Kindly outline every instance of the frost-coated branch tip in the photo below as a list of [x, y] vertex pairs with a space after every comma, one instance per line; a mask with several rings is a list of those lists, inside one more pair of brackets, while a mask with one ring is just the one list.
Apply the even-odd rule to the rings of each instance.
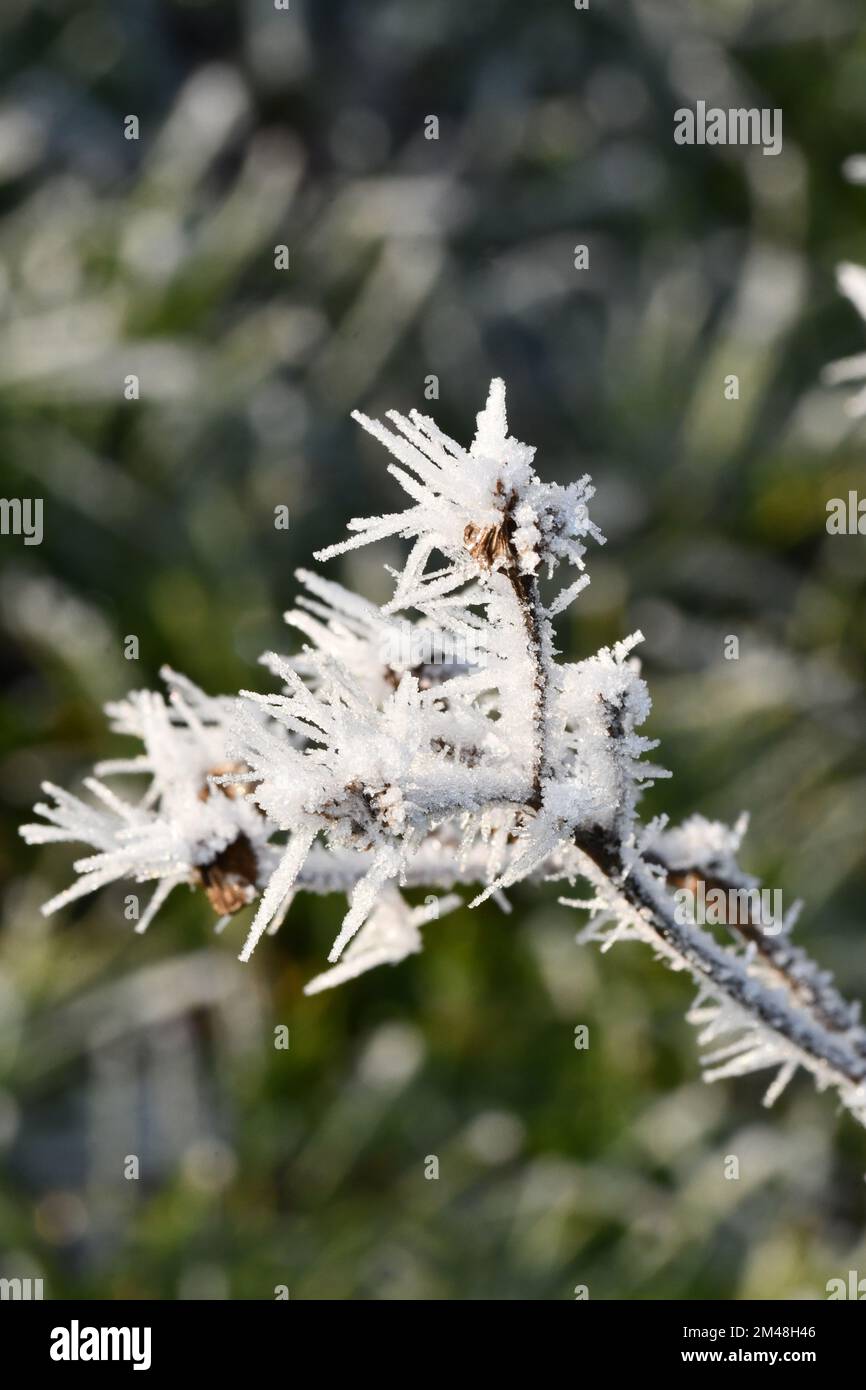
[[[403, 509], [349, 522], [350, 537], [318, 553], [321, 561], [389, 537], [410, 543], [390, 601], [380, 608], [318, 572], [297, 571], [303, 591], [285, 617], [302, 643], [294, 657], [270, 652], [261, 659], [281, 689], [213, 699], [179, 673], [163, 668], [168, 697], [143, 690], [107, 707], [113, 731], [139, 739], [141, 753], [102, 764], [85, 800], [51, 786], [23, 835], [30, 844], [77, 840], [95, 851], [77, 862], [77, 883], [45, 905], [48, 912], [119, 879], [157, 884], [136, 928], [143, 931], [173, 889], [184, 883], [203, 890], [217, 915], [217, 931], [242, 911], [250, 914], [242, 962], [281, 924], [298, 892], [342, 893], [347, 909], [329, 956], [330, 967], [306, 987], [314, 994], [420, 951], [422, 928], [459, 905], [454, 887], [475, 885], [472, 906], [491, 897], [507, 910], [505, 891], [524, 881], [590, 882], [594, 897], [562, 899], [590, 912], [584, 936], [606, 949], [617, 940], [641, 940], [698, 987], [689, 1016], [698, 1027], [708, 1081], [772, 1067], [771, 1103], [801, 1067], [866, 1123], [866, 1040], [857, 1011], [790, 940], [791, 913], [767, 926], [746, 906], [723, 917], [726, 939], [679, 913], [678, 895], [690, 892], [748, 893], [756, 887], [736, 862], [745, 822], [732, 828], [694, 816], [679, 828], [638, 819], [641, 791], [667, 772], [645, 760], [655, 744], [639, 733], [651, 707], [633, 650], [640, 633], [573, 663], [558, 659], [553, 624], [590, 582], [584, 568], [588, 545], [605, 541], [588, 514], [593, 489], [587, 476], [565, 486], [543, 483], [533, 467], [534, 449], [509, 435], [504, 382], [493, 380], [468, 450], [417, 411], [388, 413], [386, 424], [356, 412], [353, 418], [393, 456], [388, 471], [407, 497]], [[130, 772], [147, 780], [141, 799], [126, 802], [101, 779]], [[862, 273], [846, 266], [839, 278], [861, 309]], [[564, 583], [542, 603], [539, 580], [563, 569]], [[422, 907], [406, 897], [426, 893]]]

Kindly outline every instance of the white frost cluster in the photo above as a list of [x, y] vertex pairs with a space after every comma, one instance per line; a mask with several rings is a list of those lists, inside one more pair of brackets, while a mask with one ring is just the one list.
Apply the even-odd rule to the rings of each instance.
[[717, 878], [735, 886], [752, 886], [754, 880], [742, 874], [736, 858], [748, 826], [748, 816], [742, 815], [732, 828], [721, 821], [711, 821], [696, 813], [679, 826], [669, 827], [664, 819], [650, 824], [643, 838], [642, 849], [646, 858], [654, 858], [671, 870], [683, 872], [689, 870], [711, 878]]
[[[303, 592], [285, 619], [304, 641], [300, 653], [262, 657], [281, 689], [212, 700], [183, 678], [166, 671], [169, 698], [143, 691], [108, 709], [114, 730], [140, 739], [142, 755], [101, 765], [87, 782], [93, 803], [47, 786], [55, 804], [36, 807], [44, 821], [22, 828], [27, 841], [79, 840], [97, 852], [77, 862], [78, 883], [45, 906], [48, 912], [118, 878], [158, 881], [138, 930], [180, 882], [204, 889], [222, 925], [254, 902], [241, 959], [247, 961], [264, 933], [277, 930], [298, 891], [345, 894], [346, 910], [323, 973], [307, 987], [313, 993], [419, 951], [422, 927], [461, 903], [453, 888], [474, 885], [473, 906], [491, 896], [507, 912], [506, 890], [527, 878], [591, 883], [587, 936], [606, 947], [623, 938], [647, 941], [668, 964], [693, 976], [700, 993], [691, 1017], [702, 1026], [709, 1078], [775, 1066], [772, 1100], [800, 1065], [866, 1118], [866, 1036], [853, 1009], [786, 935], [764, 941], [752, 922], [738, 923], [729, 943], [674, 917], [672, 889], [698, 876], [732, 886], [754, 883], [736, 865], [745, 820], [731, 828], [695, 816], [678, 828], [638, 821], [640, 792], [663, 772], [644, 759], [654, 744], [639, 733], [651, 706], [633, 651], [640, 633], [574, 664], [558, 660], [553, 623], [589, 582], [583, 566], [588, 542], [604, 543], [587, 512], [593, 490], [586, 476], [566, 487], [542, 482], [533, 466], [534, 450], [508, 434], [503, 383], [494, 380], [468, 451], [421, 414], [389, 412], [387, 424], [355, 417], [393, 456], [389, 470], [409, 499], [403, 510], [349, 522], [350, 538], [318, 554], [320, 562], [386, 537], [411, 543], [389, 602], [379, 608], [318, 573], [299, 572]], [[146, 774], [147, 789], [138, 800], [122, 800], [101, 777]], [[422, 907], [406, 898], [408, 890], [428, 891]]]
[[[431, 836], [455, 842], [462, 857], [484, 839], [500, 844], [479, 901], [526, 877], [572, 843], [577, 827], [606, 826], [630, 807], [650, 772], [638, 763], [649, 743], [633, 732], [650, 710], [646, 691], [625, 644], [574, 666], [555, 663], [549, 610], [541, 602], [536, 573], [551, 575], [563, 563], [582, 571], [586, 538], [602, 539], [587, 514], [588, 478], [566, 488], [542, 483], [532, 467], [533, 450], [508, 435], [502, 382], [494, 382], [469, 452], [418, 413], [388, 416], [395, 429], [356, 417], [400, 461], [388, 467], [413, 503], [403, 512], [349, 522], [354, 537], [321, 553], [321, 560], [393, 534], [414, 542], [391, 599], [380, 612], [337, 586], [303, 574], [311, 594], [288, 619], [312, 640], [299, 662], [269, 654], [264, 661], [284, 684], [280, 695], [245, 694], [232, 751], [251, 769], [254, 799], [268, 820], [289, 835], [286, 851], [259, 904], [242, 957], [247, 958], [292, 891], [314, 841], [358, 855], [358, 879], [329, 959], [335, 963], [369, 918], [387, 885], [406, 879], [419, 852], [428, 853]], [[389, 644], [387, 627], [402, 613], [400, 631], [411, 621], [415, 648], [466, 654], [447, 667], [383, 662]], [[579, 586], [570, 581], [549, 606], [559, 613]]]
[[[140, 739], [144, 752], [134, 757], [101, 762], [84, 784], [94, 800], [86, 801], [46, 782], [42, 788], [54, 804], [40, 803], [34, 809], [45, 821], [22, 826], [21, 833], [29, 844], [62, 841], [84, 843], [98, 852], [76, 861], [77, 882], [44, 905], [46, 915], [111, 882], [127, 878], [138, 883], [156, 881], [156, 887], [135, 929], [143, 933], [172, 890], [182, 883], [211, 889], [215, 901], [226, 905], [225, 917], [257, 896], [258, 886], [274, 858], [267, 846], [271, 832], [251, 799], [214, 779], [236, 775], [236, 769], [227, 760], [227, 721], [236, 703], [234, 699], [209, 697], [184, 677], [164, 667], [162, 674], [169, 691], [168, 701], [160, 694], [142, 690], [106, 707], [113, 731]], [[127, 800], [104, 783], [103, 777], [146, 775], [148, 786], [138, 799]]]

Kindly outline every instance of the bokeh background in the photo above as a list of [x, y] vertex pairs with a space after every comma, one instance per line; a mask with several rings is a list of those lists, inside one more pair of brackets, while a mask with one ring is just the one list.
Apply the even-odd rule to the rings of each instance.
[[[842, 161], [866, 146], [866, 17], [858, 0], [619, 0], [576, 12], [569, 0], [328, 0], [277, 11], [269, 0], [4, 0], [0, 21], [0, 454], [4, 495], [45, 498], [45, 543], [2, 537], [0, 782], [4, 913], [0, 944], [0, 1276], [43, 1277], [50, 1297], [250, 1298], [403, 1299], [569, 1299], [585, 1283], [592, 1298], [813, 1298], [866, 1260], [865, 1134], [799, 1078], [772, 1113], [761, 1109], [762, 1078], [704, 1087], [686, 1014], [692, 991], [634, 945], [602, 957], [574, 943], [580, 919], [543, 892], [519, 894], [510, 920], [488, 906], [429, 927], [425, 955], [308, 1001], [301, 989], [322, 966], [341, 911], [337, 899], [302, 901], [246, 968], [236, 961], [243, 924], [215, 939], [206, 902], [179, 892], [144, 939], [133, 936], [118, 887], [45, 923], [37, 906], [71, 878], [71, 849], [28, 850], [16, 836], [44, 777], [74, 786], [93, 760], [121, 750], [99, 712], [103, 701], [154, 682], [164, 660], [215, 692], [268, 683], [257, 654], [292, 645], [280, 619], [293, 594], [293, 570], [356, 514], [393, 504], [382, 453], [347, 420], [351, 409], [428, 408], [451, 434], [468, 439], [492, 374], [507, 378], [513, 432], [538, 445], [541, 476], [563, 480], [591, 471], [607, 546], [592, 556], [592, 584], [564, 623], [562, 647], [577, 657], [640, 626], [661, 759], [675, 776], [652, 791], [647, 810], [753, 818], [744, 864], [807, 905], [797, 933], [852, 995], [866, 997], [864, 539], [826, 536], [825, 502], [863, 484], [863, 436], [819, 377], [826, 361], [862, 349], [866, 330], [833, 284], [837, 261], [866, 259], [866, 189], [844, 182]], [[673, 110], [696, 101], [784, 109], [784, 153], [674, 145]], [[383, 546], [346, 562], [341, 576], [375, 598], [389, 592]], [[140, 1155], [141, 1180], [123, 1179], [124, 1154]], [[141, 400], [123, 399], [126, 374], [141, 376]], [[291, 508], [289, 532], [273, 529], [276, 505]], [[723, 660], [725, 636], [739, 636], [740, 660]], [[274, 269], [275, 245], [289, 246], [290, 270]], [[740, 376], [740, 400], [724, 399], [727, 374]], [[725, 1156], [739, 1157], [740, 1180], [724, 1180]], [[574, 246], [586, 243], [590, 269], [574, 269]], [[580, 1023], [590, 1025], [590, 1050], [572, 1045]], [[276, 1026], [290, 1028], [289, 1051], [273, 1048]], [[129, 634], [141, 640], [137, 663], [122, 655]], [[139, 116], [140, 139], [123, 138], [128, 114]]]

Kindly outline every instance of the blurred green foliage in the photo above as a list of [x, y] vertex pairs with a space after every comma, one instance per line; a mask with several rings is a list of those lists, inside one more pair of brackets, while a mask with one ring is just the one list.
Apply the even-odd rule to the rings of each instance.
[[[833, 287], [834, 264], [866, 254], [866, 190], [844, 183], [840, 164], [866, 143], [866, 28], [855, 0], [634, 0], [577, 13], [567, 1], [301, 2], [280, 13], [269, 0], [5, 1], [0, 22], [0, 443], [5, 495], [45, 497], [45, 543], [2, 538], [1, 861], [5, 909], [0, 954], [0, 1275], [44, 1274], [50, 1296], [268, 1298], [283, 1284], [294, 1298], [566, 1299], [583, 1283], [593, 1298], [822, 1297], [827, 1279], [865, 1265], [863, 1135], [801, 1081], [766, 1115], [758, 1082], [701, 1086], [685, 984], [631, 946], [601, 958], [573, 944], [578, 918], [546, 895], [519, 895], [509, 919], [490, 906], [430, 926], [424, 956], [310, 1001], [301, 994], [333, 938], [338, 904], [302, 900], [248, 968], [236, 963], [240, 927], [214, 939], [205, 902], [178, 894], [144, 940], [133, 936], [117, 890], [44, 923], [37, 906], [72, 875], [67, 850], [26, 851], [15, 833], [45, 777], [68, 785], [120, 742], [105, 732], [100, 703], [155, 680], [164, 660], [216, 692], [266, 682], [257, 654], [289, 645], [279, 620], [293, 593], [292, 571], [360, 512], [388, 509], [394, 497], [379, 454], [348, 422], [349, 410], [423, 407], [426, 379], [439, 379], [432, 411], [453, 436], [468, 437], [491, 375], [507, 378], [513, 432], [538, 445], [541, 475], [562, 480], [591, 471], [607, 546], [590, 557], [592, 580], [561, 636], [573, 656], [641, 627], [661, 760], [675, 774], [648, 797], [648, 811], [753, 817], [746, 866], [807, 904], [799, 934], [850, 994], [866, 996], [863, 941], [866, 639], [863, 538], [826, 536], [825, 501], [861, 484], [863, 438], [819, 376], [826, 361], [862, 348], [864, 327]], [[673, 110], [697, 100], [783, 108], [784, 153], [674, 146]], [[382, 547], [346, 564], [342, 577], [375, 598], [388, 592]], [[725, 635], [740, 637], [740, 661], [723, 660]], [[277, 505], [291, 507], [289, 532], [272, 527]], [[126, 635], [139, 636], [140, 661], [123, 660]], [[575, 245], [590, 247], [590, 270], [574, 269]], [[740, 1157], [740, 1180], [723, 1179], [727, 1154]], [[724, 399], [726, 374], [739, 375], [740, 400]], [[576, 1025], [590, 1026], [589, 1051], [574, 1049]], [[290, 270], [274, 269], [275, 246], [290, 248]], [[123, 399], [130, 373], [141, 378], [140, 400]], [[141, 1158], [138, 1182], [123, 1178], [129, 1154]], [[277, 1025], [290, 1027], [288, 1051], [272, 1046]], [[140, 139], [123, 139], [127, 115], [139, 117]], [[427, 115], [439, 117], [439, 140], [424, 140]]]

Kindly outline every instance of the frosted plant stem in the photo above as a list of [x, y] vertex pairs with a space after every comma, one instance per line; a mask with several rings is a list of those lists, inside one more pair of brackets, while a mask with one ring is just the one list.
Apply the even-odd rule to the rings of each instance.
[[794, 1059], [812, 1074], [820, 1087], [835, 1086], [848, 1106], [862, 1117], [866, 1115], [866, 1061], [857, 1046], [840, 1033], [832, 1031], [817, 1019], [804, 1001], [796, 1005], [782, 988], [772, 989], [755, 978], [743, 960], [728, 952], [700, 927], [676, 921], [673, 905], [660, 880], [644, 864], [632, 863], [626, 876], [617, 847], [612, 845], [603, 853], [593, 842], [579, 847], [584, 855], [584, 870], [617, 915], [628, 921], [634, 932], [663, 955], [675, 970], [687, 970], [698, 985], [706, 985], [718, 1000], [730, 1002], [741, 1014], [743, 1027], [751, 1022], [777, 1036], [794, 1054]]
[[532, 790], [526, 805], [537, 811], [541, 809], [543, 798], [543, 778], [546, 761], [546, 729], [548, 682], [543, 659], [545, 637], [550, 648], [550, 624], [548, 618], [542, 616], [537, 580], [520, 574], [512, 561], [506, 573], [516, 599], [527, 637], [528, 651], [533, 671], [533, 722], [537, 750], [532, 772]]
[[[739, 920], [729, 925], [734, 936], [752, 948], [756, 959], [776, 984], [784, 988], [800, 1006], [809, 1009], [828, 1032], [850, 1035], [859, 1023], [859, 1005], [847, 1002], [802, 949], [792, 944], [785, 931], [777, 935], [763, 932], [759, 923], [749, 920]], [[679, 888], [703, 878], [706, 893], [717, 889], [726, 895], [741, 888], [742, 884], [700, 872], [696, 867], [671, 871], [665, 867], [668, 884]], [[860, 1055], [866, 1059], [866, 1035], [856, 1038], [853, 1044]]]
[[[624, 917], [678, 969], [687, 969], [698, 985], [707, 984], [720, 999], [726, 999], [742, 1012], [744, 1023], [750, 1019], [770, 1031], [796, 1052], [796, 1060], [813, 1075], [820, 1086], [832, 1085], [841, 1092], [850, 1108], [866, 1111], [866, 1044], [855, 1027], [856, 1013], [834, 990], [815, 988], [823, 983], [816, 967], [800, 952], [744, 923], [742, 931], [773, 968], [779, 988], [762, 983], [741, 959], [719, 945], [709, 933], [692, 924], [678, 922], [663, 878], [634, 856], [628, 864], [615, 835], [599, 830], [576, 836], [576, 845], [592, 866], [591, 875], [619, 916]], [[545, 711], [549, 674], [542, 653], [553, 645], [549, 618], [541, 609], [536, 582], [519, 584], [512, 581], [527, 631], [535, 676], [536, 710]], [[531, 804], [540, 804], [546, 765], [543, 713], [535, 718], [538, 742]], [[795, 963], [801, 970], [801, 979], [794, 979], [786, 969]]]

